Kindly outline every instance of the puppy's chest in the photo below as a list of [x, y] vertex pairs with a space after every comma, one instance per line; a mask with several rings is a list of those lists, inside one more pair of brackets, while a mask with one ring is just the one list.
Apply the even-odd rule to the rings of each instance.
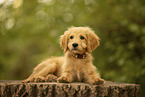
[[87, 62], [83, 60], [79, 59], [80, 60], [75, 60], [70, 63], [76, 68], [79, 69], [83, 69], [84, 66], [87, 65]]
[[76, 81], [78, 81], [83, 82], [85, 80], [85, 76], [84, 72], [79, 71], [81, 72], [76, 72]]
[[72, 70], [75, 76], [74, 76], [76, 81], [83, 81], [85, 77], [83, 76], [85, 76], [85, 72], [86, 68], [85, 70], [85, 65], [82, 61], [82, 63], [74, 62]]
[[89, 70], [89, 66], [87, 65], [90, 63], [82, 59], [78, 59], [80, 60], [70, 60], [66, 62], [66, 68], [65, 66], [66, 71], [72, 72], [74, 79], [74, 81], [80, 81], [81, 82], [85, 80], [85, 75], [88, 70]]

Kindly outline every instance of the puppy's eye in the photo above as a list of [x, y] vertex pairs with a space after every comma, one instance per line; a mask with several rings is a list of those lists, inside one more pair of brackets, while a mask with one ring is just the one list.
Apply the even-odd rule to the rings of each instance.
[[75, 37], [71, 36], [70, 35], [70, 39], [73, 39]]
[[79, 36], [81, 37], [79, 38], [83, 40], [85, 38], [83, 36]]

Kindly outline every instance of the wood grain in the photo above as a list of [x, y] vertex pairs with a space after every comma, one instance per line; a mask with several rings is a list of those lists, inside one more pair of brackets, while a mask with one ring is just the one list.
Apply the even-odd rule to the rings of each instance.
[[0, 97], [37, 97], [37, 96], [42, 97], [139, 97], [140, 95], [140, 85], [136, 84], [132, 84], [116, 82], [106, 81], [104, 85], [92, 85], [84, 83], [58, 83], [54, 82], [34, 83], [23, 83], [19, 80], [1, 80], [0, 83]]

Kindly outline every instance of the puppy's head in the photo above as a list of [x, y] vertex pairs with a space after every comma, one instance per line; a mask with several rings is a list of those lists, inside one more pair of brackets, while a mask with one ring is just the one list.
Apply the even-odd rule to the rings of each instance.
[[60, 42], [60, 46], [64, 49], [64, 53], [68, 50], [72, 52], [72, 53], [81, 54], [85, 54], [83, 53], [87, 52], [91, 53], [94, 49], [95, 50], [96, 47], [99, 46], [99, 39], [98, 37], [91, 28], [87, 27], [73, 27], [69, 28], [66, 32], [65, 30], [64, 35], [61, 36]]

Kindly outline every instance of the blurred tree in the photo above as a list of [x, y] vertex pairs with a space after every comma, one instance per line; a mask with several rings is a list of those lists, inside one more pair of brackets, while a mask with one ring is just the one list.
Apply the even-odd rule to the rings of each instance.
[[145, 16], [145, 6], [144, 8], [145, 1], [143, 0], [122, 1], [120, 0], [71, 0], [24, 0], [1, 0], [0, 3], [0, 79], [23, 79], [27, 77], [31, 73], [33, 68], [42, 60], [47, 58], [51, 56], [58, 56], [63, 55], [62, 51], [59, 47], [59, 37], [68, 27], [73, 26], [89, 26], [95, 30], [96, 34], [100, 37], [101, 41], [101, 45], [93, 53], [94, 59], [94, 63], [97, 67], [104, 79], [109, 80], [131, 82], [140, 83], [142, 87], [143, 93], [145, 93], [145, 77], [144, 79], [145, 73]]

